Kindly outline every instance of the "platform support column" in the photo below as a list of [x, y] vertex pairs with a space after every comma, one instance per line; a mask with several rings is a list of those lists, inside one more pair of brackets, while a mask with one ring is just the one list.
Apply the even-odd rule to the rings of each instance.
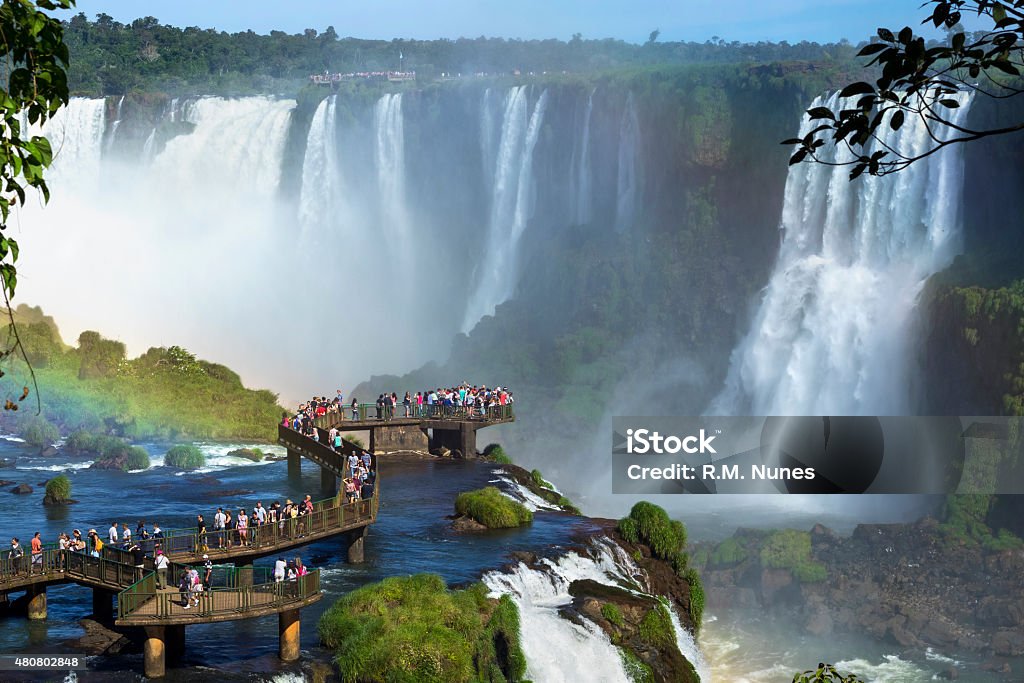
[[43, 585], [30, 585], [27, 590], [28, 601], [27, 604], [27, 617], [31, 620], [45, 620], [47, 617], [47, 602], [46, 587]]
[[165, 626], [145, 626], [145, 633], [146, 637], [144, 645], [144, 675], [148, 678], [162, 678], [166, 671], [166, 664]]
[[165, 627], [166, 656], [170, 661], [175, 662], [183, 658], [185, 650], [185, 625], [173, 625]]
[[335, 494], [337, 487], [337, 478], [334, 473], [324, 467], [321, 467], [321, 487], [322, 491], [325, 496], [331, 496]]
[[367, 528], [362, 526], [361, 528], [348, 532], [344, 537], [348, 543], [347, 554], [348, 563], [353, 564], [364, 563], [364, 540]]
[[279, 656], [282, 661], [289, 662], [299, 659], [300, 653], [300, 614], [298, 608], [284, 611], [279, 613]]
[[92, 593], [93, 618], [102, 623], [109, 623], [113, 621], [113, 592], [100, 588], [93, 588]]
[[287, 469], [289, 477], [296, 477], [301, 476], [301, 455], [296, 451], [288, 449], [287, 454]]

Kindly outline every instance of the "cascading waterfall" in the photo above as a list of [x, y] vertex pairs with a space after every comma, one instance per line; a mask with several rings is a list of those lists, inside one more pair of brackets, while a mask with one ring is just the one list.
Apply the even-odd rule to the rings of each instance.
[[484, 92], [481, 103], [480, 132], [480, 139], [482, 171], [487, 191], [493, 190], [496, 149], [500, 132], [497, 120], [501, 103], [498, 92], [492, 88], [487, 88]]
[[[586, 662], [587, 680], [602, 683], [628, 683], [632, 680], [626, 671], [619, 650], [599, 627], [584, 618], [580, 624], [560, 616], [560, 608], [573, 602], [568, 588], [576, 580], [589, 580], [639, 593], [634, 577], [643, 574], [620, 547], [606, 538], [593, 540], [589, 555], [571, 551], [556, 559], [542, 559], [543, 568], [529, 568], [523, 562], [508, 571], [489, 572], [481, 578], [494, 596], [509, 595], [516, 604], [520, 615], [521, 644], [527, 661], [527, 678], [548, 683], [566, 683], [580, 680], [580, 662]], [[685, 631], [674, 613], [670, 611], [681, 653], [693, 664], [702, 680], [708, 681], [707, 668], [689, 633]]]
[[332, 214], [337, 213], [337, 204], [343, 200], [341, 173], [337, 157], [336, 112], [336, 94], [320, 101], [310, 124], [302, 170], [302, 180], [299, 207], [299, 216], [305, 246], [310, 246], [323, 236], [323, 222]]
[[79, 180], [95, 181], [99, 174], [103, 148], [103, 141], [106, 124], [106, 105], [103, 99], [72, 98], [66, 107], [60, 108], [41, 130], [36, 126], [31, 126], [31, 134], [45, 134], [50, 141], [54, 159], [53, 166], [47, 177], [58, 185]]
[[106, 150], [109, 151], [112, 147], [116, 138], [118, 127], [120, 126], [122, 119], [122, 109], [125, 98], [123, 94], [119, 99], [116, 107], [115, 118], [111, 125], [111, 130], [106, 142]]
[[[791, 166], [787, 178], [781, 222], [783, 240], [775, 268], [749, 332], [733, 352], [725, 386], [708, 411], [715, 414], [791, 415], [812, 414], [904, 414], [911, 412], [912, 322], [916, 300], [926, 279], [948, 265], [960, 249], [959, 212], [963, 162], [957, 145], [917, 162], [893, 176], [848, 181], [849, 167], [807, 163]], [[933, 144], [922, 120], [911, 115], [897, 132], [880, 125], [881, 142], [909, 156], [919, 153]], [[946, 112], [954, 124], [963, 124], [970, 105], [969, 93], [959, 93], [954, 96], [961, 106]], [[836, 96], [816, 99], [813, 106], [841, 107]], [[826, 161], [845, 161], [834, 146], [825, 146]], [[815, 123], [804, 119], [799, 136], [805, 135]], [[949, 129], [938, 129], [937, 135], [949, 135]]]
[[384, 228], [395, 240], [405, 240], [408, 236], [408, 218], [406, 211], [404, 130], [402, 108], [402, 94], [384, 94], [378, 101], [375, 107], [375, 154], [381, 211], [384, 221]]
[[500, 140], [494, 166], [487, 246], [482, 262], [475, 270], [473, 291], [467, 304], [462, 330], [467, 333], [483, 316], [493, 314], [496, 306], [509, 298], [512, 294], [516, 283], [518, 243], [528, 220], [532, 216], [533, 172], [533, 156], [548, 99], [547, 90], [543, 91], [529, 114], [529, 86], [518, 86], [511, 89], [506, 96]]
[[590, 91], [585, 107], [581, 137], [579, 144], [578, 153], [575, 157], [574, 186], [571, 196], [573, 200], [573, 220], [576, 225], [588, 224], [591, 220], [592, 182], [592, 173], [590, 161], [590, 141], [591, 121], [595, 89]]
[[627, 99], [620, 125], [617, 169], [616, 216], [615, 229], [620, 232], [627, 230], [632, 224], [635, 218], [638, 187], [638, 174], [639, 122], [632, 92]]

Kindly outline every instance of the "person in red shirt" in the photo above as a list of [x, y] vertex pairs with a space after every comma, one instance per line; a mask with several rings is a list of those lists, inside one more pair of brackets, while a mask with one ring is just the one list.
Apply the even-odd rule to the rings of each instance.
[[39, 571], [41, 574], [43, 570], [43, 549], [39, 531], [36, 531], [31, 541], [31, 572]]

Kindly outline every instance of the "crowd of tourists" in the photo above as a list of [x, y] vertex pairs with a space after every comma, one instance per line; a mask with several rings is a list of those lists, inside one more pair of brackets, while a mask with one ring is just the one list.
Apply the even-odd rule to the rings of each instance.
[[[406, 391], [401, 399], [396, 392], [380, 393], [375, 403], [375, 418], [379, 420], [390, 420], [399, 415], [406, 418], [444, 416], [457, 416], [470, 419], [487, 417], [494, 409], [512, 405], [515, 399], [512, 391], [506, 387], [489, 388], [485, 385], [462, 384], [452, 387], [441, 387], [414, 392]], [[355, 421], [371, 417], [363, 412], [363, 405], [353, 396], [347, 405], [342, 392], [339, 388], [334, 397], [316, 396], [305, 402], [301, 403], [293, 416], [284, 415], [282, 424], [306, 435], [319, 439], [313, 426], [313, 420], [328, 415]]]

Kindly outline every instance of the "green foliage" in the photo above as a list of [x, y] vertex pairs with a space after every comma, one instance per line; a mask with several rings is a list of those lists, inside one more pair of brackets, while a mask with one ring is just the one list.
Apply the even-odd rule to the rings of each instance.
[[512, 464], [512, 460], [507, 455], [501, 445], [495, 443], [491, 443], [483, 450], [483, 455], [489, 458], [496, 463], [501, 464], [508, 465]]
[[541, 472], [537, 469], [535, 469], [530, 472], [531, 479], [535, 485], [545, 488], [549, 489], [553, 488], [551, 484], [546, 481], [543, 477]]
[[632, 651], [625, 648], [620, 648], [619, 653], [626, 673], [631, 683], [653, 683], [657, 680], [651, 667], [640, 659]]
[[68, 477], [63, 473], [47, 481], [45, 488], [45, 494], [55, 502], [62, 502], [70, 500], [71, 490], [71, 483]]
[[365, 450], [366, 448], [365, 444], [361, 438], [354, 436], [348, 436], [343, 438], [359, 448]]
[[705, 607], [705, 595], [701, 579], [697, 570], [693, 568], [688, 568], [683, 576], [689, 586], [690, 608], [690, 613], [696, 630], [699, 631], [702, 625], [703, 612]]
[[146, 450], [139, 446], [132, 446], [128, 448], [126, 464], [124, 469], [128, 471], [142, 470], [150, 467], [150, 459]]
[[[235, 373], [220, 365], [199, 360], [180, 347], [152, 348], [138, 358], [126, 360], [122, 343], [104, 339], [96, 332], [82, 332], [77, 348], [66, 350], [52, 326], [48, 332], [28, 335], [23, 339], [29, 358], [46, 355], [46, 366], [36, 368], [44, 418], [67, 432], [84, 432], [78, 436], [88, 440], [87, 432], [93, 434], [108, 432], [135, 439], [178, 440], [184, 438], [274, 440], [282, 409], [272, 391], [244, 389]], [[23, 362], [13, 362], [11, 371], [0, 379], [0, 393], [21, 393], [23, 382], [14, 378], [29, 373]], [[84, 447], [71, 438], [69, 448], [81, 451], [96, 451], [95, 447]], [[28, 323], [34, 329], [46, 320]]]
[[[948, 42], [927, 45], [924, 37], [905, 27], [897, 32], [886, 28], [878, 28], [878, 40], [863, 47], [857, 56], [872, 58], [866, 65], [879, 67], [879, 75], [874, 84], [862, 81], [847, 84], [840, 92], [840, 97], [849, 99], [833, 112], [827, 106], [808, 110], [809, 116], [822, 124], [803, 139], [792, 139], [785, 142], [798, 148], [789, 163], [815, 158], [816, 150], [828, 143], [843, 145], [851, 150], [851, 180], [866, 172], [872, 175], [884, 175], [898, 171], [931, 154], [946, 144], [1012, 132], [1024, 129], [1024, 121], [1002, 128], [972, 131], [967, 135], [959, 135], [963, 128], [951, 128], [946, 135], [933, 134], [931, 144], [908, 156], [884, 150], [873, 151], [870, 141], [876, 138], [879, 128], [898, 130], [908, 117], [920, 117], [939, 130], [950, 125], [951, 116], [960, 105], [955, 96], [961, 87], [997, 101], [1018, 94], [1017, 83], [1024, 67], [1024, 1], [993, 2], [989, 0], [929, 0], [933, 11], [921, 22], [948, 31]], [[976, 17], [983, 29], [968, 35], [960, 24], [961, 13]]]
[[469, 517], [489, 528], [509, 528], [532, 522], [533, 516], [531, 511], [521, 504], [505, 496], [496, 487], [490, 486], [484, 488], [459, 494], [455, 502], [455, 510], [457, 514], [464, 515]]
[[112, 462], [120, 462], [120, 468], [126, 471], [142, 470], [150, 467], [150, 459], [146, 450], [139, 446], [131, 446], [113, 437], [99, 436], [95, 447], [96, 463], [100, 464]]
[[817, 669], [794, 674], [793, 683], [863, 683], [863, 679], [859, 678], [856, 674], [844, 674], [838, 671], [835, 666], [828, 664], [819, 664]]
[[795, 578], [802, 582], [819, 582], [827, 579], [827, 571], [824, 565], [811, 559], [811, 541], [809, 532], [788, 529], [773, 532], [769, 535], [761, 549], [760, 556], [761, 564], [766, 567], [790, 570]]
[[712, 565], [718, 567], [724, 567], [736, 565], [746, 559], [747, 555], [747, 551], [740, 542], [733, 537], [730, 537], [718, 544], [711, 553], [709, 558]]
[[624, 621], [622, 613], [618, 606], [613, 603], [605, 603], [601, 605], [600, 612], [605, 619], [615, 626], [620, 628], [624, 625]]
[[642, 542], [651, 547], [652, 554], [657, 558], [670, 561], [676, 560], [678, 555], [685, 546], [687, 537], [684, 525], [680, 521], [670, 519], [664, 509], [645, 501], [634, 504], [628, 517], [619, 521], [618, 529], [625, 539], [632, 543]]
[[15, 264], [19, 250], [17, 242], [5, 234], [11, 206], [25, 205], [27, 188], [35, 188], [44, 201], [49, 199], [49, 190], [42, 174], [52, 161], [52, 149], [48, 140], [40, 136], [23, 137], [24, 115], [29, 124], [42, 124], [69, 100], [69, 93], [65, 68], [69, 61], [62, 23], [39, 10], [69, 9], [74, 0], [21, 0], [17, 2], [5, 1], [0, 8], [0, 42], [4, 48], [6, 85], [0, 97], [0, 111], [3, 117], [0, 136], [0, 178], [2, 182], [0, 199], [0, 274], [6, 299], [14, 296], [17, 279]]
[[164, 463], [167, 466], [187, 470], [193, 470], [205, 466], [205, 457], [202, 451], [196, 446], [182, 444], [174, 446], [168, 450], [165, 456]]
[[60, 436], [58, 428], [43, 417], [35, 416], [31, 416], [20, 421], [18, 427], [18, 431], [27, 444], [38, 447], [43, 447], [51, 445], [58, 440]]
[[449, 591], [439, 575], [418, 574], [410, 577], [394, 577], [362, 587], [340, 598], [320, 619], [319, 632], [323, 644], [335, 651], [335, 662], [343, 681], [466, 682], [509, 683], [522, 680], [525, 669], [525, 659], [519, 643], [519, 620], [516, 606], [507, 595], [496, 603], [486, 598], [487, 590], [481, 583], [464, 590]]
[[559, 496], [557, 503], [565, 511], [575, 515], [582, 515], [581, 510], [568, 498], [564, 496]]
[[675, 646], [675, 632], [667, 608], [662, 604], [658, 604], [645, 615], [639, 625], [639, 636], [646, 643], [657, 649], [663, 649]]
[[997, 497], [992, 495], [970, 494], [954, 494], [946, 497], [941, 523], [938, 528], [943, 535], [947, 549], [951, 550], [961, 546], [972, 548], [980, 547], [993, 552], [1018, 549], [1024, 546], [1024, 541], [1007, 529], [994, 530], [988, 525], [987, 520]]

